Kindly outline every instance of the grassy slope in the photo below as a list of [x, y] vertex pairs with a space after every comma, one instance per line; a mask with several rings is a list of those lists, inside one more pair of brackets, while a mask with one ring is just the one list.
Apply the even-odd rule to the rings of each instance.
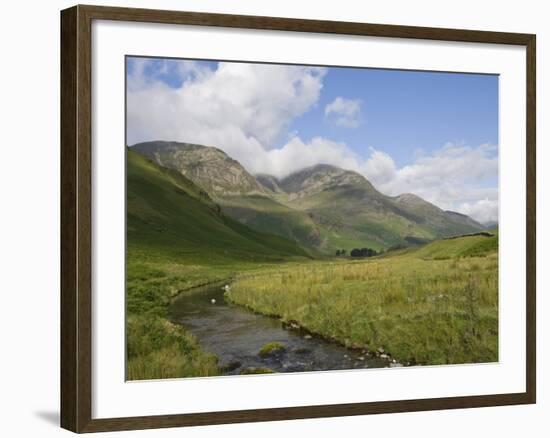
[[219, 208], [208, 196], [189, 180], [177, 172], [163, 168], [134, 152], [128, 150], [127, 173], [128, 242], [131, 247], [146, 246], [148, 250], [157, 248], [164, 253], [180, 257], [205, 258], [210, 262], [237, 258], [243, 260], [275, 260], [291, 256], [306, 256], [305, 252], [295, 243], [277, 236], [255, 231], [222, 214]]
[[327, 241], [327, 247], [331, 252], [338, 248], [345, 248], [349, 251], [355, 247], [369, 247], [379, 250], [398, 244], [404, 243], [404, 237], [409, 235], [428, 239], [437, 237], [436, 233], [428, 227], [416, 223], [402, 213], [398, 213], [393, 205], [383, 199], [377, 200], [369, 200], [364, 198], [369, 194], [359, 188], [351, 187], [338, 187], [330, 190], [326, 190], [304, 199], [300, 199], [289, 203], [291, 207], [310, 212], [315, 220], [324, 221], [323, 236]]
[[218, 373], [215, 357], [202, 351], [194, 338], [183, 329], [166, 321], [166, 308], [173, 296], [193, 286], [230, 277], [237, 271], [247, 270], [285, 260], [303, 260], [306, 253], [294, 243], [279, 237], [254, 231], [221, 213], [219, 207], [199, 188], [177, 172], [162, 168], [146, 158], [132, 151], [127, 151], [127, 329], [128, 379], [139, 379], [214, 375]]
[[417, 250], [415, 256], [424, 259], [441, 259], [439, 260], [461, 257], [483, 256], [487, 254], [498, 250], [498, 234], [494, 233], [494, 237], [476, 236], [466, 236], [454, 239], [445, 239], [433, 242]]
[[258, 195], [244, 195], [242, 196], [226, 196], [219, 201], [225, 213], [256, 230], [273, 233], [296, 242], [314, 254], [323, 247], [322, 230], [305, 212], [293, 209], [266, 196]]
[[348, 345], [374, 350], [382, 348], [400, 361], [427, 364], [489, 362], [498, 360], [498, 272], [497, 237], [464, 237], [431, 243], [421, 248], [402, 251], [366, 261], [349, 262], [312, 263], [259, 273], [254, 277], [241, 278], [235, 282], [229, 295], [230, 299], [262, 313], [279, 316], [286, 320], [294, 320], [310, 330]]
[[287, 194], [274, 193], [271, 198], [262, 195], [225, 197], [220, 200], [222, 207], [227, 214], [260, 231], [268, 231], [291, 239], [315, 253], [334, 254], [336, 249], [351, 249], [357, 247], [368, 247], [381, 250], [397, 245], [406, 245], [408, 236], [428, 240], [478, 231], [475, 227], [457, 222], [445, 217], [445, 213], [433, 205], [426, 203], [412, 206], [396, 202], [392, 199], [378, 193], [374, 195], [363, 187], [341, 186], [293, 200]]

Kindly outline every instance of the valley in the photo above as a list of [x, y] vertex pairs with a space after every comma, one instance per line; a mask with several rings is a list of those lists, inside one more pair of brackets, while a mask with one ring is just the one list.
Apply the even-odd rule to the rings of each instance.
[[[322, 351], [337, 351], [325, 369], [343, 369], [344, 355], [354, 358], [353, 367], [400, 365], [488, 362], [498, 360], [498, 231], [469, 236], [486, 228], [467, 216], [442, 210], [410, 193], [394, 197], [384, 195], [360, 174], [332, 166], [318, 165], [279, 179], [269, 175], [251, 175], [237, 162], [217, 148], [169, 142], [149, 142], [127, 148], [127, 268], [126, 280], [128, 380], [192, 377], [237, 373], [284, 371], [282, 364], [291, 361], [289, 370], [295, 369], [296, 350], [309, 343]], [[260, 344], [254, 343], [253, 351], [247, 351], [251, 365], [228, 370], [215, 345], [231, 329], [220, 316], [233, 305], [239, 328], [268, 326], [276, 339], [261, 338], [278, 352], [262, 361]], [[208, 339], [193, 327], [186, 309], [199, 308], [202, 315], [213, 314]], [[353, 248], [371, 248], [377, 252], [376, 257], [356, 258], [349, 256]], [[311, 352], [311, 369], [317, 369], [315, 355]], [[335, 250], [346, 250], [346, 256], [335, 257]], [[221, 293], [220, 284], [230, 286]]]

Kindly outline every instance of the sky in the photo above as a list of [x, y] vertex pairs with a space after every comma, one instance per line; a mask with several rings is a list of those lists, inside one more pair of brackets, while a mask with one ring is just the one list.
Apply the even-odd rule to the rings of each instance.
[[281, 178], [302, 168], [321, 163], [330, 164], [361, 173], [384, 194], [394, 196], [404, 193], [413, 193], [442, 208], [467, 214], [481, 222], [498, 221], [498, 75], [488, 75], [338, 67], [323, 67], [127, 57], [127, 144], [131, 145], [144, 141], [160, 140], [188, 142], [218, 147], [237, 160], [251, 173], [268, 173]]

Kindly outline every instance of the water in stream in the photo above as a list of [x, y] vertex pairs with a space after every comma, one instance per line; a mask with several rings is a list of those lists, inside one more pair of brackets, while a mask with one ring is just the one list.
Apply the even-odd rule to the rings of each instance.
[[[184, 293], [174, 301], [170, 308], [171, 321], [182, 325], [196, 337], [204, 349], [216, 355], [225, 374], [239, 374], [252, 371], [259, 368], [267, 368], [275, 372], [292, 372], [384, 367], [390, 366], [388, 360], [370, 356], [361, 351], [351, 350], [316, 336], [312, 336], [297, 330], [287, 330], [280, 320], [251, 312], [243, 307], [226, 302], [221, 284]], [[278, 342], [284, 345], [284, 351], [265, 357], [259, 355], [260, 349], [269, 342]]]

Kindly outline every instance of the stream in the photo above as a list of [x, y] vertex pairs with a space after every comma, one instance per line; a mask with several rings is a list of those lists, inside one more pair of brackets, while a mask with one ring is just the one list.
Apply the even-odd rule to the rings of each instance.
[[[223, 374], [243, 374], [266, 368], [275, 372], [294, 372], [389, 367], [389, 360], [371, 356], [360, 350], [352, 350], [314, 335], [308, 334], [299, 329], [287, 329], [279, 319], [255, 313], [241, 306], [226, 302], [221, 283], [184, 293], [174, 300], [169, 309], [170, 319], [175, 323], [182, 325], [197, 338], [203, 349], [217, 355]], [[265, 356], [258, 354], [263, 346], [271, 342], [278, 342], [284, 346], [284, 350]]]

